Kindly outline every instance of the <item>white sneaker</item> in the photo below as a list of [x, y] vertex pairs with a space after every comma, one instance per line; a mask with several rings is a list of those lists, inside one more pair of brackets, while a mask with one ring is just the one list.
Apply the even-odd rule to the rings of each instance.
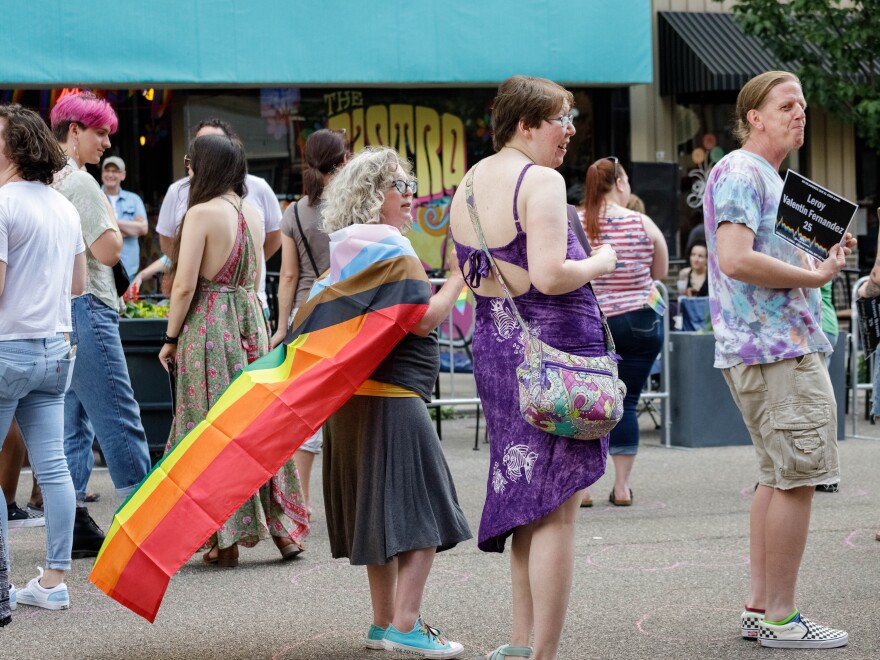
[[846, 631], [834, 629], [814, 623], [797, 613], [792, 621], [782, 625], [770, 624], [761, 620], [758, 640], [759, 645], [774, 648], [834, 648], [845, 646], [848, 642], [848, 635]]
[[741, 634], [743, 638], [756, 640], [759, 635], [759, 626], [764, 618], [764, 613], [752, 610], [744, 609], [741, 615]]
[[16, 610], [17, 606], [17, 594], [14, 585], [10, 584], [9, 589], [9, 606], [12, 611]]
[[39, 574], [37, 578], [30, 580], [25, 588], [17, 591], [17, 602], [23, 604], [51, 610], [69, 609], [69, 596], [67, 586], [63, 583], [49, 589], [43, 587], [38, 583], [43, 574], [43, 569], [38, 567]]

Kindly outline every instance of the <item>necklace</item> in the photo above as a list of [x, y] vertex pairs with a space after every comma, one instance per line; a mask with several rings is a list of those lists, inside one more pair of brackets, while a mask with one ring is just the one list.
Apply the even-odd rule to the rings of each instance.
[[504, 148], [513, 150], [518, 152], [522, 155], [530, 162], [534, 164], [534, 161], [530, 156], [520, 149], [516, 147], [508, 145], [507, 146], [506, 144]]

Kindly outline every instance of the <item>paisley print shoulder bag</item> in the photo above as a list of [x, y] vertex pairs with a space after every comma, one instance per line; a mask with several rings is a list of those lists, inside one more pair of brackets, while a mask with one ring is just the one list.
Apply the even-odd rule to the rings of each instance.
[[468, 210], [482, 249], [488, 260], [520, 327], [525, 348], [523, 362], [516, 368], [521, 416], [531, 425], [550, 434], [582, 440], [594, 440], [606, 436], [621, 419], [626, 388], [618, 377], [617, 358], [612, 337], [603, 313], [602, 321], [607, 350], [605, 355], [593, 357], [574, 355], [554, 348], [531, 334], [522, 318], [487, 245], [476, 210], [473, 189], [473, 167], [465, 180]]

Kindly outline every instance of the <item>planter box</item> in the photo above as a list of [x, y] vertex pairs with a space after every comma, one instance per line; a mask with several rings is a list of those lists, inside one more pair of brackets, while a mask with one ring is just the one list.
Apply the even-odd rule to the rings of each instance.
[[[714, 335], [705, 333], [670, 332], [670, 387], [672, 391], [670, 401], [672, 429], [671, 440], [673, 445], [687, 447], [704, 447], [751, 444], [751, 438], [720, 370], [713, 367], [715, 343]], [[843, 409], [845, 402], [844, 347], [846, 338], [842, 335], [838, 345], [840, 349], [833, 354], [830, 370], [838, 409], [838, 437], [843, 439], [845, 422]]]
[[120, 335], [135, 399], [138, 403], [141, 411], [141, 419], [148, 441], [151, 457], [154, 463], [163, 455], [170, 429], [173, 415], [173, 405], [168, 374], [162, 367], [158, 359], [158, 354], [162, 347], [162, 338], [167, 326], [166, 319], [129, 319], [121, 318], [119, 323]]

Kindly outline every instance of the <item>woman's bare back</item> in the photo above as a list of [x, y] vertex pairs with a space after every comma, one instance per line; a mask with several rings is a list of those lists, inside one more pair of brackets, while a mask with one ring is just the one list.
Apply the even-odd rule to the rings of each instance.
[[262, 244], [262, 221], [258, 210], [250, 204], [231, 194], [211, 199], [200, 206], [202, 211], [198, 216], [205, 224], [205, 245], [199, 275], [209, 280], [213, 280], [226, 263], [233, 248], [238, 230], [238, 207], [239, 203], [256, 250], [259, 254]]

